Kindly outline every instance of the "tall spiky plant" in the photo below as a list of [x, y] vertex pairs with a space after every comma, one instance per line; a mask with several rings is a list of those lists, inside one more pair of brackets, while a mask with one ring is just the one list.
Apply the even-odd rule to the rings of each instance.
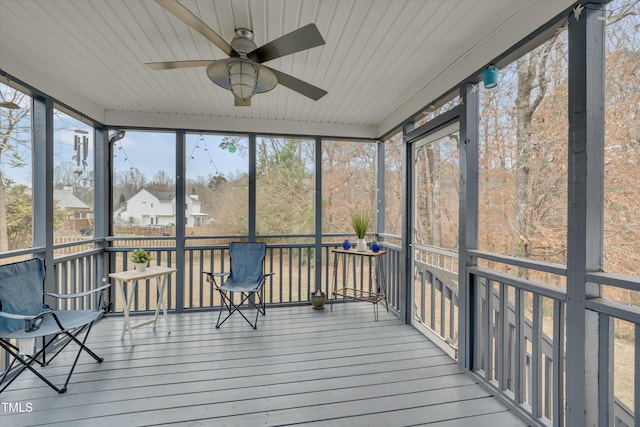
[[364, 239], [365, 236], [369, 228], [371, 220], [367, 212], [361, 211], [356, 211], [351, 214], [351, 223], [355, 233], [358, 239]]

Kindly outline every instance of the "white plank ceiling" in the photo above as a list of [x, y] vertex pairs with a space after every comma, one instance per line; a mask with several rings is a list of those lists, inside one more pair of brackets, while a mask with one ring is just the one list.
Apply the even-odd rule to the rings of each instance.
[[256, 44], [260, 46], [308, 23], [315, 23], [326, 41], [325, 45], [270, 61], [266, 65], [292, 75], [328, 91], [328, 95], [315, 102], [283, 86], [253, 97], [251, 107], [235, 107], [231, 93], [213, 84], [206, 76], [205, 68], [152, 71], [143, 63], [160, 61], [225, 59], [226, 55], [210, 42], [151, 0], [0, 0], [0, 69], [107, 125], [126, 126], [176, 127], [201, 130], [270, 132], [375, 137], [390, 129], [481, 68], [516, 42], [570, 6], [573, 0], [182, 0], [182, 4], [228, 41], [232, 39], [235, 28], [246, 27], [254, 31]]

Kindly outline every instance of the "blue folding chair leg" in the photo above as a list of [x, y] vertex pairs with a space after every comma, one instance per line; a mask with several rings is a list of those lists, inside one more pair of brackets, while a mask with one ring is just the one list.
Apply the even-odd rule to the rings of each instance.
[[[255, 291], [235, 291], [240, 293], [241, 297], [241, 300], [239, 304], [233, 304], [233, 295], [234, 291], [227, 290], [224, 286], [218, 289], [220, 293], [222, 302], [225, 310], [220, 310], [216, 328], [218, 328], [233, 314], [237, 312], [251, 325], [253, 329], [257, 329], [258, 316], [259, 314], [266, 315], [264, 297], [264, 288], [261, 286], [259, 290]], [[247, 302], [247, 309], [255, 309], [256, 313], [255, 320], [252, 322], [241, 310], [241, 306]], [[221, 320], [223, 311], [226, 311], [226, 316]], [[250, 297], [255, 296], [255, 298]]]
[[[33, 356], [21, 356], [18, 348], [7, 340], [0, 339], [0, 346], [9, 354], [13, 357], [13, 360], [0, 380], [1, 385], [6, 379], [7, 375], [11, 372], [12, 378], [0, 389], [0, 393], [4, 391], [24, 370], [28, 369], [37, 376], [44, 382], [57, 392], [61, 394], [66, 392], [68, 384], [77, 364], [79, 357], [83, 350], [92, 357], [99, 363], [103, 362], [103, 358], [97, 355], [85, 345], [88, 335], [94, 322], [91, 322], [75, 331], [74, 333], [67, 331], [60, 332], [48, 340], [38, 352]], [[55, 385], [32, 366], [35, 363], [43, 367], [53, 360], [71, 341], [75, 342], [79, 347], [77, 354], [63, 386], [60, 388]], [[68, 341], [59, 348], [47, 362], [45, 355], [47, 348], [61, 335], [67, 335]], [[12, 372], [12, 368], [17, 360], [23, 366], [16, 372]], [[86, 328], [86, 332], [82, 341], [76, 337]], [[42, 356], [42, 362], [38, 360]]]

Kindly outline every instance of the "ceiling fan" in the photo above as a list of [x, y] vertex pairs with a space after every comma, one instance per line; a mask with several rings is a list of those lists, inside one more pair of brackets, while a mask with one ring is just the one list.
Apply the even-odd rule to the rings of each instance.
[[262, 64], [277, 58], [326, 44], [315, 24], [308, 24], [260, 47], [253, 42], [253, 32], [249, 29], [243, 28], [237, 29], [234, 37], [230, 44], [206, 24], [176, 0], [155, 0], [161, 7], [181, 20], [201, 34], [230, 57], [220, 60], [194, 60], [145, 63], [152, 70], [162, 70], [197, 67], [207, 67], [207, 77], [217, 85], [232, 92], [235, 99], [235, 106], [250, 106], [252, 95], [272, 90], [278, 83], [316, 101], [328, 93], [324, 90], [287, 74]]

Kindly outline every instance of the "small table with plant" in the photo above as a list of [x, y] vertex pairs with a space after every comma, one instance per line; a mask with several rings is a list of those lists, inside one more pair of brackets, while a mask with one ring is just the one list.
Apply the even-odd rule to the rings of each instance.
[[[160, 310], [162, 310], [167, 332], [171, 333], [166, 308], [167, 301], [166, 294], [167, 278], [177, 271], [174, 267], [156, 266], [147, 267], [146, 264], [151, 258], [148, 253], [145, 255], [139, 252], [143, 250], [135, 250], [131, 257], [135, 264], [144, 264], [144, 267], [136, 265], [136, 269], [109, 274], [109, 277], [115, 280], [118, 287], [123, 304], [124, 322], [121, 338], [122, 340], [127, 331], [130, 339], [130, 344], [134, 346], [133, 329], [144, 325], [153, 324], [155, 329]], [[157, 301], [155, 314], [153, 319], [135, 324], [132, 324], [130, 318], [130, 306], [134, 298], [134, 292], [139, 281], [156, 278], [157, 292]], [[128, 283], [128, 296], [124, 290]]]
[[[384, 259], [385, 251], [379, 251], [375, 252], [371, 250], [359, 251], [354, 249], [334, 248], [331, 251], [334, 257], [333, 274], [333, 289], [332, 293], [333, 297], [330, 301], [332, 311], [334, 300], [338, 297], [342, 297], [344, 301], [348, 298], [371, 303], [373, 305], [375, 322], [378, 320], [378, 303], [385, 301], [387, 311], [388, 313], [388, 305], [386, 293], [386, 288], [384, 264]], [[356, 262], [356, 257], [361, 257], [360, 263], [361, 267], [365, 265], [364, 260], [367, 259], [376, 262], [372, 270], [370, 263], [369, 274], [369, 289], [357, 289], [355, 285], [351, 287], [346, 286], [338, 287], [338, 273], [341, 259], [344, 267], [343, 280], [347, 278], [350, 261]]]

